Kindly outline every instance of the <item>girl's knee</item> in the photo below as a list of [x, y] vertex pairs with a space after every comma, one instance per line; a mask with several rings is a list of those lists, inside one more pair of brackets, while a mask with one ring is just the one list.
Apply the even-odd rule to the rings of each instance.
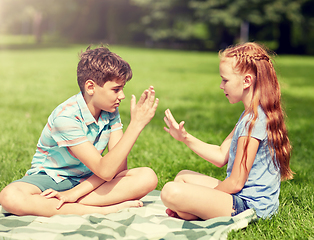
[[161, 199], [164, 203], [167, 202], [175, 202], [179, 199], [180, 199], [181, 194], [181, 190], [177, 183], [175, 182], [167, 182], [162, 189], [161, 194]]
[[176, 182], [184, 182], [184, 177], [189, 174], [191, 174], [192, 171], [188, 170], [181, 170], [176, 176], [174, 180]]

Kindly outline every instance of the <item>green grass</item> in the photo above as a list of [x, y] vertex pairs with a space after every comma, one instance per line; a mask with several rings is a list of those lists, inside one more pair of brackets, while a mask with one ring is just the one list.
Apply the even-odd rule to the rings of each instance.
[[[140, 49], [112, 46], [111, 50], [117, 53], [130, 63], [135, 77], [125, 86], [126, 98], [120, 107], [121, 118], [126, 129], [130, 119], [129, 111], [131, 94], [135, 94], [138, 98], [143, 90], [151, 85], [155, 86], [156, 94], [160, 101], [155, 117], [144, 129], [129, 156], [129, 167], [148, 166], [155, 170], [159, 179], [157, 189], [161, 189], [166, 182], [171, 181], [181, 169], [190, 169], [224, 180], [226, 168], [218, 168], [201, 159], [183, 144], [172, 139], [163, 129], [165, 125], [163, 121], [164, 111], [169, 107], [178, 121], [185, 120], [186, 130], [201, 140], [219, 145], [232, 129], [243, 109], [241, 104], [230, 105], [219, 86], [220, 80], [218, 67], [219, 61], [216, 53], [207, 53]], [[41, 132], [51, 111], [60, 103], [79, 91], [76, 82], [76, 68], [79, 52], [87, 46], [75, 45], [67, 48], [25, 49], [14, 50], [1, 48], [0, 53], [0, 133], [0, 189], [16, 179], [21, 178], [29, 167]], [[313, 118], [314, 114], [314, 57], [278, 56], [276, 60], [278, 72], [282, 87], [282, 94], [288, 118], [287, 123], [293, 148], [291, 167], [296, 174], [294, 180], [282, 182], [279, 213], [270, 220], [260, 220], [249, 225], [246, 229], [230, 233], [229, 239], [312, 239], [314, 235], [313, 221], [314, 163], [314, 148], [313, 144], [314, 132]]]

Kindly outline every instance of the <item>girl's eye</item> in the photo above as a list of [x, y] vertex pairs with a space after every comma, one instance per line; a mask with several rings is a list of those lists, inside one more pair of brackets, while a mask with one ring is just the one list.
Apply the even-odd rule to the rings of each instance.
[[119, 89], [114, 89], [114, 92], [117, 93], [121, 90]]

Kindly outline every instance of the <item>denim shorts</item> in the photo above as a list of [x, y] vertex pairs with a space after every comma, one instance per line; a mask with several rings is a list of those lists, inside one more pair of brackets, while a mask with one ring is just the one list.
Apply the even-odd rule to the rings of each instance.
[[233, 209], [235, 210], [231, 215], [232, 217], [237, 215], [242, 212], [250, 208], [248, 206], [246, 201], [247, 200], [245, 200], [241, 198], [236, 195], [232, 195], [233, 199]]
[[38, 187], [42, 192], [50, 188], [60, 192], [65, 191], [71, 189], [80, 183], [80, 182], [73, 180], [69, 178], [62, 181], [58, 183], [55, 182], [50, 176], [43, 172], [39, 173], [25, 176], [21, 179], [14, 181], [15, 182], [24, 182], [32, 184]]

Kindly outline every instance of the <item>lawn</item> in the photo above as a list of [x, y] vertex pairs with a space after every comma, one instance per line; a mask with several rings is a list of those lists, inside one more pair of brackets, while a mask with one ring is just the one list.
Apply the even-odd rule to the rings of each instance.
[[[172, 180], [181, 169], [190, 169], [224, 180], [226, 168], [218, 168], [201, 159], [183, 144], [172, 139], [163, 129], [165, 125], [163, 121], [164, 111], [169, 107], [177, 121], [184, 120], [187, 131], [201, 140], [214, 144], [220, 144], [233, 128], [243, 110], [241, 103], [231, 106], [219, 87], [220, 79], [218, 67], [219, 61], [216, 53], [142, 49], [113, 46], [109, 48], [129, 62], [133, 70], [133, 79], [126, 84], [125, 91], [126, 98], [120, 107], [121, 116], [125, 130], [130, 120], [129, 110], [131, 94], [135, 94], [138, 99], [143, 90], [151, 85], [155, 86], [156, 94], [160, 101], [155, 117], [144, 129], [129, 156], [129, 167], [148, 166], [155, 170], [159, 179], [157, 189], [161, 190], [165, 183]], [[0, 144], [0, 190], [12, 181], [21, 178], [29, 167], [36, 148], [37, 141], [51, 111], [59, 104], [79, 91], [76, 81], [76, 68], [79, 52], [88, 46], [75, 45], [66, 48], [17, 49], [19, 50], [1, 48], [0, 53], [0, 129], [1, 133]], [[293, 148], [291, 167], [295, 174], [294, 180], [282, 182], [280, 199], [281, 205], [278, 214], [270, 220], [260, 220], [249, 225], [246, 229], [230, 233], [229, 239], [313, 239], [314, 205], [313, 197], [314, 187], [313, 178], [314, 160], [314, 127], [313, 123], [314, 111], [314, 57], [296, 56], [276, 56], [276, 66], [282, 88], [282, 96], [287, 115], [287, 124]]]

